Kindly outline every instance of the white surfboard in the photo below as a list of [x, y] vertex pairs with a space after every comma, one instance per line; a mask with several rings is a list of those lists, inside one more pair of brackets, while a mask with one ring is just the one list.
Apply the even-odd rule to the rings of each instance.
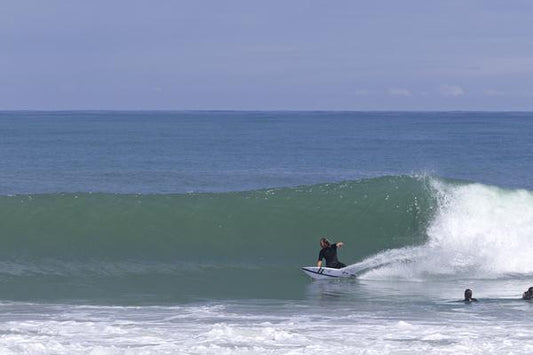
[[313, 279], [319, 280], [339, 278], [347, 278], [356, 277], [355, 273], [351, 272], [350, 270], [346, 270], [346, 268], [337, 269], [333, 268], [323, 267], [310, 266], [306, 267], [302, 267], [303, 272]]

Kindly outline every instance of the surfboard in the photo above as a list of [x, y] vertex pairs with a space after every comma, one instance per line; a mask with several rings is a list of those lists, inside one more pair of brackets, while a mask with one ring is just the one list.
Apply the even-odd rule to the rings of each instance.
[[350, 271], [345, 268], [338, 269], [325, 267], [308, 266], [306, 267], [302, 267], [303, 272], [309, 276], [313, 279], [318, 280], [330, 279], [339, 278], [347, 278], [356, 277], [355, 273]]

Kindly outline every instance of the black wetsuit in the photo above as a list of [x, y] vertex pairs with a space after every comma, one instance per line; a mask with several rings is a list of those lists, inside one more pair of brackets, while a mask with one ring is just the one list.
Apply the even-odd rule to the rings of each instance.
[[321, 249], [320, 253], [319, 254], [318, 261], [320, 261], [325, 258], [326, 260], [326, 267], [335, 268], [339, 269], [345, 267], [346, 265], [338, 261], [337, 256], [337, 246], [336, 244], [332, 244], [329, 246]]

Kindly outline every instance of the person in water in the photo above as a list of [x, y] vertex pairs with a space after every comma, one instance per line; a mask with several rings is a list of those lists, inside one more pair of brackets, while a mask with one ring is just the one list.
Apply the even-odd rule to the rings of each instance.
[[337, 256], [337, 249], [343, 246], [343, 242], [338, 242], [331, 244], [327, 238], [320, 238], [320, 244], [321, 248], [318, 259], [317, 265], [319, 268], [323, 266], [322, 261], [324, 258], [326, 261], [326, 267], [339, 269], [345, 267], [346, 265], [338, 261]]
[[532, 300], [533, 298], [533, 287], [529, 287], [529, 289], [525, 292], [523, 293], [522, 298], [522, 299], [527, 300]]
[[478, 302], [478, 300], [477, 299], [472, 297], [472, 293], [473, 294], [471, 289], [466, 289], [464, 293], [464, 301], [465, 303]]

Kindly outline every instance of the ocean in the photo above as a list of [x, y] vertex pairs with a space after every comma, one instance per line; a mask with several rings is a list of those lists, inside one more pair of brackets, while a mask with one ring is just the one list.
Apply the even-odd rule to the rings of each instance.
[[[533, 284], [533, 112], [371, 112], [111, 111], [5, 112], [0, 112], [0, 353], [5, 354], [312, 354], [323, 353], [354, 354], [533, 353], [532, 302], [521, 300], [521, 294]], [[299, 268], [316, 264], [321, 236], [344, 243], [338, 259], [361, 271], [355, 279], [312, 281]], [[471, 288], [479, 302], [468, 304], [461, 302], [465, 288]]]

